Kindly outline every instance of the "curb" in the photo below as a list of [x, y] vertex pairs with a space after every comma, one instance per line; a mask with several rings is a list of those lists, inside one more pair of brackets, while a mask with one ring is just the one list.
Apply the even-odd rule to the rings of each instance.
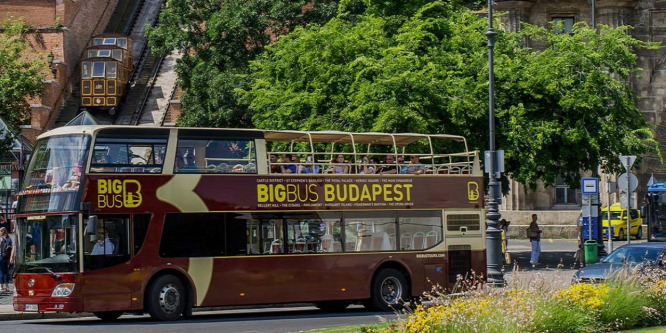
[[51, 313], [42, 313], [34, 312], [36, 313], [28, 312], [13, 312], [9, 313], [0, 313], [0, 321], [19, 320], [49, 319], [68, 318], [93, 317], [94, 315], [91, 313], [81, 312], [83, 313], [59, 313], [55, 312]]

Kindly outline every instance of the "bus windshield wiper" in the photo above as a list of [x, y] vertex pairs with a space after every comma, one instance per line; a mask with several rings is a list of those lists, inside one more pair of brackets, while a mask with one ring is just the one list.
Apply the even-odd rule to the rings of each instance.
[[56, 281], [60, 281], [61, 277], [61, 275], [57, 274], [49, 268], [48, 267], [38, 266], [40, 267], [36, 267], [28, 268], [27, 271], [33, 271], [41, 269], [44, 270], [52, 276]]

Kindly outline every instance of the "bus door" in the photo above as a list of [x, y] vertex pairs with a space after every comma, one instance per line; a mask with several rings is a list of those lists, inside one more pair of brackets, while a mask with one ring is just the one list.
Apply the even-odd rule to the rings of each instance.
[[130, 214], [99, 214], [96, 221], [87, 222], [82, 244], [84, 261], [83, 285], [84, 305], [86, 311], [94, 312], [111, 310], [121, 308], [129, 308], [131, 303], [131, 287], [127, 281], [127, 276], [132, 273], [132, 269], [127, 265], [120, 265], [130, 260]]
[[481, 227], [482, 215], [478, 212], [445, 212], [446, 230], [446, 241], [448, 253], [448, 284], [449, 288], [453, 288], [459, 278], [468, 279], [472, 278], [470, 275], [472, 271], [485, 276], [486, 269], [485, 244], [484, 230]]

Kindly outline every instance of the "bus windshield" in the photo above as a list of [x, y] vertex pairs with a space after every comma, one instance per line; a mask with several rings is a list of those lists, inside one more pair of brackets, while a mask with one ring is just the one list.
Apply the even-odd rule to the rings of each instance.
[[52, 272], [72, 272], [78, 270], [78, 256], [77, 235], [78, 214], [66, 215], [37, 216], [29, 218], [20, 218], [17, 225], [19, 238], [17, 252], [18, 264], [17, 268], [18, 272], [33, 272], [37, 273]]
[[19, 195], [23, 196], [25, 200], [20, 201], [19, 213], [74, 211], [78, 210], [77, 198], [80, 188], [81, 174], [88, 152], [90, 138], [86, 135], [68, 135], [51, 137], [38, 141], [31, 160], [23, 183], [23, 187]]

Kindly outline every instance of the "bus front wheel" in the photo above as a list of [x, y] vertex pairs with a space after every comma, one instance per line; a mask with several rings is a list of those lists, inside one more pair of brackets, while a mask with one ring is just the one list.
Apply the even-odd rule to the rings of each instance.
[[374, 277], [371, 288], [371, 296], [370, 303], [372, 307], [378, 310], [388, 312], [399, 310], [403, 308], [405, 302], [409, 297], [409, 288], [405, 276], [398, 270], [388, 268], [382, 270]]
[[94, 312], [93, 314], [97, 317], [103, 321], [114, 321], [120, 317], [123, 313], [123, 311], [106, 311], [104, 312]]
[[185, 309], [186, 297], [183, 285], [179, 278], [172, 275], [162, 275], [150, 284], [146, 297], [146, 309], [152, 318], [163, 321], [170, 321], [177, 320], [183, 314]]

